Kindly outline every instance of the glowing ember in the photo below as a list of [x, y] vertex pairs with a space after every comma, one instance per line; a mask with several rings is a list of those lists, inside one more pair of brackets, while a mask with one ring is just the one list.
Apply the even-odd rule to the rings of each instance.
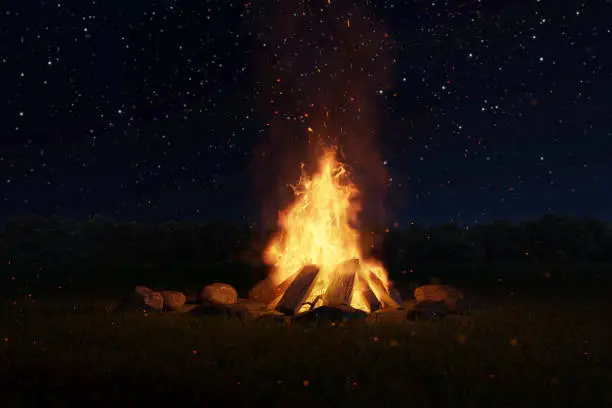
[[380, 263], [370, 259], [364, 259], [361, 252], [359, 232], [354, 228], [359, 210], [356, 198], [358, 191], [344, 166], [337, 161], [335, 149], [328, 149], [320, 158], [318, 172], [311, 177], [303, 173], [298, 185], [293, 187], [296, 197], [295, 202], [279, 214], [280, 233], [273, 238], [264, 252], [264, 260], [273, 267], [270, 278], [276, 286], [293, 279], [302, 268], [308, 265], [315, 265], [319, 267], [319, 271], [298, 305], [298, 312], [306, 311], [310, 308], [324, 305], [341, 306], [334, 303], [342, 296], [337, 288], [332, 287], [343, 280], [351, 284], [346, 286], [351, 293], [343, 297], [349, 301], [347, 305], [367, 312], [371, 311], [373, 301], [391, 306], [397, 306], [389, 296], [388, 291], [389, 284], [386, 271]]

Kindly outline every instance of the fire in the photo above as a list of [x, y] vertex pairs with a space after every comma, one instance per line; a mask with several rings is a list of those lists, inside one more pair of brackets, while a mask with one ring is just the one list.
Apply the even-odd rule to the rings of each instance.
[[[359, 232], [355, 227], [359, 211], [357, 198], [359, 191], [350, 179], [350, 175], [343, 164], [336, 159], [336, 149], [327, 149], [318, 162], [318, 171], [311, 177], [305, 174], [302, 164], [302, 175], [297, 186], [293, 186], [295, 201], [285, 210], [280, 212], [279, 217], [280, 232], [273, 237], [264, 253], [264, 261], [272, 266], [270, 278], [276, 286], [290, 279], [307, 265], [315, 265], [319, 267], [319, 271], [304, 299], [299, 311], [304, 311], [316, 306], [307, 304], [322, 298], [338, 273], [336, 268], [347, 261], [358, 260], [359, 273], [352, 288], [350, 299], [350, 307], [370, 312], [370, 306], [366, 300], [365, 290], [369, 288], [379, 300], [383, 297], [381, 291], [388, 291], [389, 284], [386, 271], [380, 263], [370, 259], [364, 259], [361, 249]], [[372, 280], [376, 280], [379, 285], [373, 284]]]

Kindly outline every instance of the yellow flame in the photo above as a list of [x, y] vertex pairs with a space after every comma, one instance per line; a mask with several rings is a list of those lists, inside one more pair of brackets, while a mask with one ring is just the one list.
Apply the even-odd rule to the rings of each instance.
[[359, 209], [357, 198], [358, 190], [351, 180], [345, 167], [337, 161], [335, 149], [327, 149], [319, 161], [318, 171], [311, 177], [305, 174], [302, 167], [302, 175], [297, 186], [293, 187], [296, 196], [293, 204], [279, 214], [280, 233], [273, 237], [264, 253], [264, 261], [274, 267], [269, 278], [278, 285], [295, 274], [306, 265], [316, 264], [321, 270], [313, 283], [313, 289], [308, 296], [307, 302], [312, 301], [327, 290], [334, 271], [339, 264], [352, 259], [359, 259], [362, 273], [355, 283], [350, 306], [369, 312], [370, 310], [362, 292], [371, 281], [369, 273], [373, 273], [387, 290], [389, 284], [386, 271], [382, 265], [374, 260], [364, 259], [361, 252], [360, 237], [358, 230], [353, 226], [357, 221]]

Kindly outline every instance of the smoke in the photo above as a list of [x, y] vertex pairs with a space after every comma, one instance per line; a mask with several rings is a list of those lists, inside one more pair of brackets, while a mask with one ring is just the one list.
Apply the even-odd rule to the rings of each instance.
[[377, 143], [379, 125], [383, 119], [385, 96], [390, 84], [393, 61], [392, 50], [393, 44], [381, 22], [368, 12], [364, 2], [342, 1], [284, 1], [262, 5], [257, 23], [258, 31], [255, 56], [257, 92], [261, 103], [260, 114], [270, 119], [254, 151], [251, 171], [257, 197], [261, 201], [262, 219], [265, 226], [275, 226], [278, 210], [285, 207], [293, 197], [288, 185], [296, 183], [300, 175], [300, 163], [304, 163], [308, 172], [315, 169], [322, 147], [336, 145], [341, 159], [349, 169], [353, 180], [361, 191], [362, 220], [375, 220], [380, 223], [385, 219], [385, 201], [388, 176]]

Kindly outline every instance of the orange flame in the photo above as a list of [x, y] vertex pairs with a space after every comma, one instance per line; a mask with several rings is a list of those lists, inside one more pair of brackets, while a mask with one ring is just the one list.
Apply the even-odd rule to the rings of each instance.
[[[359, 259], [361, 269], [374, 274], [387, 291], [389, 284], [386, 271], [380, 263], [362, 256], [359, 233], [353, 226], [357, 221], [359, 207], [356, 199], [359, 191], [351, 181], [345, 166], [337, 161], [335, 149], [327, 149], [320, 160], [318, 171], [311, 177], [305, 174], [302, 167], [302, 175], [297, 186], [293, 186], [296, 198], [293, 204], [279, 214], [280, 233], [273, 237], [264, 253], [264, 261], [274, 267], [269, 278], [277, 285], [296, 274], [303, 266], [315, 264], [321, 269], [305, 302], [311, 302], [326, 291], [333, 277], [333, 272], [339, 264], [352, 259]], [[371, 278], [369, 274], [361, 274], [361, 278], [353, 288], [350, 307], [370, 312], [370, 308], [362, 294], [363, 284], [370, 284]]]

